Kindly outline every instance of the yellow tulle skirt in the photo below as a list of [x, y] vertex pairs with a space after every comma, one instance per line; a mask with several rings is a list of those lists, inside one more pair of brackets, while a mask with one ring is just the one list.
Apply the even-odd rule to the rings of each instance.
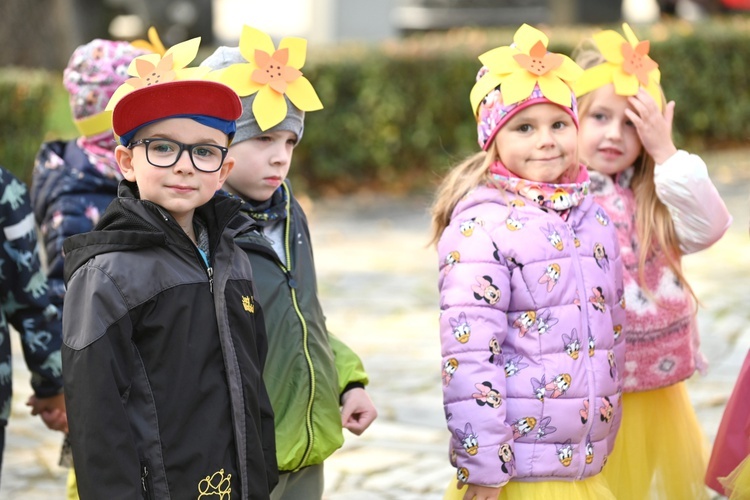
[[[610, 490], [604, 477], [600, 474], [579, 481], [561, 481], [523, 482], [511, 481], [502, 488], [497, 500], [552, 500], [556, 499], [573, 500], [616, 500]], [[465, 485], [460, 489], [456, 488], [457, 480], [453, 480], [448, 487], [444, 496], [444, 500], [463, 500], [464, 493], [467, 487]]]
[[684, 381], [671, 386], [655, 390], [623, 394], [622, 402], [623, 416], [613, 452], [602, 472], [616, 498], [624, 500], [698, 500], [710, 498], [704, 484], [708, 455], [708, 445], [689, 398]]
[[741, 462], [727, 478], [719, 478], [719, 482], [723, 485], [730, 500], [744, 500], [750, 498], [750, 456]]
[[78, 492], [77, 487], [77, 481], [74, 469], [70, 467], [68, 472], [66, 494], [66, 500], [79, 500]]

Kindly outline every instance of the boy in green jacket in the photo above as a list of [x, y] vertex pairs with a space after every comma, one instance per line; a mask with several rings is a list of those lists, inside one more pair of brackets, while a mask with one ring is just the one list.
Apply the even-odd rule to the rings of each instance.
[[242, 98], [244, 112], [237, 123], [237, 132], [229, 151], [237, 163], [225, 182], [225, 190], [244, 201], [242, 211], [255, 220], [258, 230], [235, 239], [251, 260], [258, 296], [266, 319], [269, 348], [264, 378], [275, 414], [276, 442], [280, 481], [271, 496], [272, 500], [321, 498], [324, 490], [323, 461], [343, 444], [342, 426], [359, 435], [376, 419], [377, 411], [364, 389], [368, 381], [359, 357], [327, 331], [323, 312], [317, 294], [317, 284], [309, 230], [305, 214], [293, 194], [287, 177], [294, 148], [301, 138], [304, 127], [304, 112], [323, 108], [315, 92], [299, 70], [304, 62], [306, 41], [298, 38], [284, 38], [277, 52], [268, 35], [245, 25], [238, 47], [220, 47], [200, 65], [212, 68], [216, 79], [236, 89]]

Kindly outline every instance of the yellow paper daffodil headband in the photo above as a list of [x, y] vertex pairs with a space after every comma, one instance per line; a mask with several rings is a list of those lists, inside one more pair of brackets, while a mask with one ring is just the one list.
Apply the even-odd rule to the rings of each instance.
[[114, 93], [107, 106], [107, 110], [113, 110], [122, 97], [135, 90], [157, 84], [181, 80], [199, 80], [209, 73], [210, 69], [201, 67], [187, 67], [196, 57], [200, 43], [200, 36], [177, 44], [165, 51], [164, 55], [157, 53], [147, 54], [134, 59], [128, 67], [128, 74], [132, 77], [124, 82]]
[[572, 83], [582, 74], [582, 70], [572, 59], [562, 54], [547, 52], [549, 38], [542, 32], [524, 23], [515, 33], [512, 45], [498, 47], [478, 56], [483, 65], [477, 76], [477, 80], [470, 93], [470, 102], [478, 124], [478, 141], [481, 147], [486, 150], [496, 133], [522, 103], [540, 100], [550, 101], [568, 110], [577, 123], [575, 99], [572, 90]]
[[290, 36], [281, 40], [277, 50], [269, 35], [257, 29], [243, 25], [239, 43], [239, 51], [244, 61], [211, 72], [207, 77], [232, 87], [242, 98], [255, 94], [252, 104], [252, 112], [261, 131], [265, 131], [282, 122], [287, 115], [287, 99], [302, 112], [321, 110], [323, 106], [310, 81], [300, 72], [306, 60], [307, 40]]
[[648, 40], [639, 41], [628, 24], [624, 22], [623, 29], [626, 38], [612, 30], [605, 30], [593, 35], [593, 40], [605, 61], [600, 64], [585, 70], [583, 75], [574, 86], [577, 96], [583, 95], [610, 83], [614, 84], [615, 94], [623, 96], [632, 96], [637, 94], [639, 88], [643, 87], [646, 91], [656, 102], [661, 111], [663, 104], [663, 99], [660, 84], [660, 73], [657, 63], [649, 57], [650, 44]]
[[205, 78], [211, 68], [199, 67], [188, 67], [198, 53], [200, 37], [174, 45], [162, 54], [156, 53], [148, 54], [135, 58], [128, 67], [128, 74], [132, 76], [115, 91], [106, 108], [112, 111], [113, 128], [121, 143], [127, 144], [137, 129], [150, 122], [174, 116], [189, 117], [200, 120], [205, 124], [223, 131], [233, 138], [236, 127], [235, 120], [241, 115], [242, 106], [236, 92], [227, 86]]

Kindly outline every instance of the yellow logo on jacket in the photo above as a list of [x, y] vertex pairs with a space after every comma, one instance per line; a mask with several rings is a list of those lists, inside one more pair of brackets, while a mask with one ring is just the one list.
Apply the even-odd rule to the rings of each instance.
[[254, 303], [253, 298], [252, 296], [248, 297], [243, 295], [242, 300], [243, 308], [250, 313], [254, 313]]
[[224, 475], [224, 469], [222, 469], [209, 476], [207, 476], [199, 482], [198, 486], [199, 498], [212, 497], [216, 496], [220, 500], [231, 500], [231, 474]]

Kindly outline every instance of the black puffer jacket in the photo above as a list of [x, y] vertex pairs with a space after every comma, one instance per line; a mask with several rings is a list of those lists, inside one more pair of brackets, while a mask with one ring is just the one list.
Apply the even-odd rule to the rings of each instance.
[[132, 184], [122, 181], [118, 199], [112, 203], [93, 232], [74, 236], [65, 241], [65, 275], [68, 289], [64, 306], [63, 372], [72, 446], [81, 499], [137, 498], [180, 499], [214, 495], [234, 499], [266, 499], [277, 480], [272, 410], [261, 376], [267, 348], [263, 315], [256, 301], [249, 261], [232, 241], [250, 222], [238, 216], [239, 202], [218, 196], [195, 212], [209, 227], [210, 267], [206, 266], [197, 249], [169, 214], [155, 204], [134, 198]]

